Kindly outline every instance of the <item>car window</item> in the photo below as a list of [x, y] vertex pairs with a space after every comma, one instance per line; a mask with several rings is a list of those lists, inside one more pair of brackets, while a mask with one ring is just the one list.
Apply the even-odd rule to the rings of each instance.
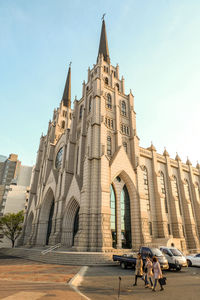
[[158, 256], [162, 256], [162, 252], [157, 248], [151, 248], [151, 250], [153, 254], [153, 255]]
[[178, 249], [174, 248], [170, 248], [169, 250], [171, 251], [174, 256], [182, 256], [182, 254]]
[[166, 249], [163, 249], [162, 251], [163, 253], [168, 255], [173, 256], [173, 255], [170, 250]]
[[198, 254], [194, 257], [200, 257], [200, 254]]

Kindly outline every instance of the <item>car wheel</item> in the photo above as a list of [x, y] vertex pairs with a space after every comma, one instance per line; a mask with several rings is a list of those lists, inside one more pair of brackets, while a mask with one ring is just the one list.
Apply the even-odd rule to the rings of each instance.
[[120, 265], [122, 269], [126, 269], [127, 267], [127, 265], [123, 262], [122, 261]]
[[189, 260], [187, 260], [188, 267], [191, 267], [192, 266], [192, 262]]
[[181, 266], [180, 265], [176, 267], [176, 271], [180, 271], [181, 270]]

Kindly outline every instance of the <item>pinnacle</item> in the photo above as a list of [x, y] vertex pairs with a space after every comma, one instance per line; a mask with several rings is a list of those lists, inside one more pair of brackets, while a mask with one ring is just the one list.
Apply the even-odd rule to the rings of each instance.
[[63, 105], [67, 107], [71, 107], [71, 62], [68, 70], [68, 74], [67, 77], [64, 91], [62, 99], [63, 103]]
[[100, 42], [99, 46], [98, 57], [101, 55], [103, 55], [104, 61], [107, 61], [105, 62], [110, 63], [110, 59], [109, 54], [107, 38], [106, 32], [106, 28], [104, 19], [103, 18], [101, 32]]

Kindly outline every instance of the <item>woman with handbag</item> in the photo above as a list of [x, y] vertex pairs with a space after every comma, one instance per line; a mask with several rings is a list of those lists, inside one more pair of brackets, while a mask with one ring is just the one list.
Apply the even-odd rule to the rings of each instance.
[[158, 261], [157, 257], [153, 257], [153, 264], [154, 280], [155, 278], [154, 285], [152, 291], [156, 292], [154, 291], [156, 291], [156, 286], [158, 281], [160, 285], [160, 291], [163, 291], [164, 289], [162, 285], [161, 280], [158, 280], [162, 278], [162, 273], [161, 269], [160, 264]]
[[149, 286], [149, 281], [152, 289], [153, 286], [152, 277], [153, 277], [153, 273], [152, 271], [153, 265], [151, 260], [150, 257], [146, 257], [145, 272], [146, 270], [145, 283], [145, 288], [148, 288]]
[[136, 262], [135, 273], [135, 283], [132, 285], [135, 286], [137, 285], [137, 279], [138, 277], [142, 278], [143, 274], [143, 262], [142, 257], [140, 253], [138, 253]]

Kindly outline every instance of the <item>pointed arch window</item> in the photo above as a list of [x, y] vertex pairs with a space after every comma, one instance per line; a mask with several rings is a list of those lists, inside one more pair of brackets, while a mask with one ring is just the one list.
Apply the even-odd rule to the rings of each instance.
[[173, 176], [173, 180], [172, 185], [173, 183], [173, 188], [175, 195], [178, 200], [179, 208], [180, 215], [182, 215], [182, 211], [180, 198], [179, 194], [178, 183], [176, 176]]
[[132, 247], [131, 242], [131, 225], [130, 206], [130, 200], [128, 191], [126, 185], [124, 185], [124, 186], [121, 193], [120, 202], [121, 220], [121, 236], [122, 248], [128, 248], [130, 249]]
[[88, 107], [89, 112], [91, 112], [92, 104], [92, 97], [90, 97], [89, 100], [89, 109]]
[[120, 84], [116, 83], [117, 90], [119, 91], [119, 85]]
[[112, 141], [110, 136], [107, 136], [107, 155], [110, 156], [111, 156], [112, 150], [111, 143]]
[[147, 169], [144, 165], [143, 168], [143, 174], [144, 186], [145, 194], [147, 202], [147, 209], [149, 212], [150, 208], [150, 201], [149, 188], [148, 173]]
[[190, 201], [191, 201], [190, 192], [189, 184], [187, 179], [185, 179], [185, 186], [184, 184], [186, 199]]
[[110, 206], [111, 212], [110, 223], [112, 239], [112, 244], [113, 248], [116, 248], [117, 240], [116, 222], [116, 199], [115, 192], [112, 184], [110, 187]]
[[200, 187], [198, 182], [195, 182], [196, 193], [197, 201], [200, 202]]
[[105, 77], [105, 83], [107, 86], [109, 82], [108, 81], [108, 77]]
[[160, 177], [161, 191], [164, 197], [165, 208], [165, 212], [168, 213], [168, 209], [167, 198], [166, 192], [165, 181], [164, 173], [161, 171], [160, 173]]
[[110, 94], [108, 92], [107, 96], [106, 107], [110, 109], [112, 109], [112, 99]]
[[64, 147], [60, 148], [56, 156], [55, 162], [55, 166], [57, 170], [58, 169], [61, 167], [62, 161], [63, 152], [63, 148]]
[[80, 108], [79, 115], [79, 119], [82, 119], [83, 109], [83, 105], [81, 105]]
[[123, 116], [126, 116], [126, 104], [124, 100], [123, 99], [121, 106], [121, 112]]

